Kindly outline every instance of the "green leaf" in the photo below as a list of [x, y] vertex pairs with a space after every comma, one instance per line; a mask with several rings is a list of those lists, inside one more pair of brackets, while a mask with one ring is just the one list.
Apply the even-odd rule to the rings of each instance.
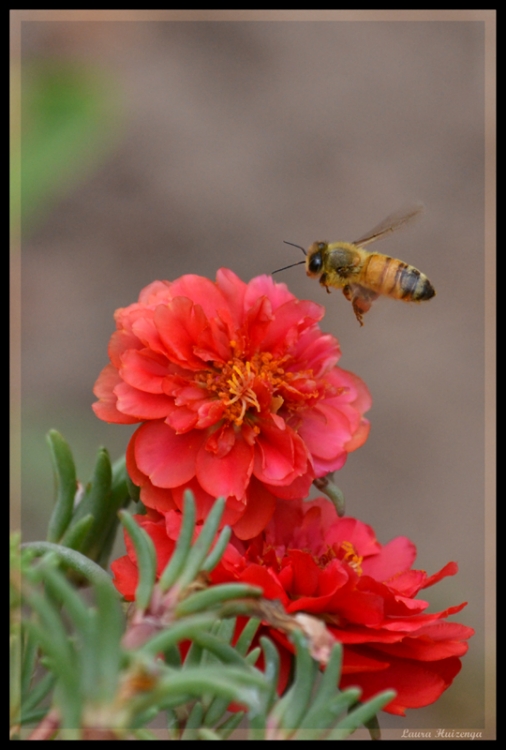
[[220, 697], [216, 697], [210, 701], [204, 717], [203, 723], [205, 726], [212, 727], [216, 725], [225, 714], [229, 706], [229, 702], [226, 698]]
[[50, 657], [51, 668], [57, 678], [54, 690], [54, 696], [53, 705], [59, 708], [61, 719], [61, 728], [80, 727], [82, 710], [82, 697], [80, 689], [80, 668], [79, 659], [67, 636], [59, 615], [46, 597], [35, 592], [29, 594], [27, 598], [28, 602], [39, 614], [41, 621], [40, 625], [27, 621], [26, 626], [43, 651]]
[[[227, 710], [229, 704], [226, 699], [218, 697], [212, 698], [205, 696], [202, 701], [205, 711], [205, 715], [202, 724], [206, 726], [214, 726], [221, 718]], [[236, 619], [232, 618], [218, 621], [213, 625], [209, 634], [230, 649], [230, 643], [235, 631], [236, 623]], [[202, 664], [214, 668], [221, 663], [220, 657], [215, 651], [205, 650], [203, 654]], [[239, 654], [233, 649], [235, 656]], [[205, 645], [200, 641], [201, 646]], [[223, 661], [227, 662], [227, 657]]]
[[187, 489], [184, 494], [184, 504], [183, 519], [175, 549], [170, 560], [161, 575], [159, 581], [160, 590], [164, 592], [173, 586], [185, 566], [190, 550], [195, 527], [195, 504], [193, 494]]
[[[51, 449], [57, 490], [57, 499], [48, 530], [48, 541], [53, 542], [59, 541], [63, 545], [81, 552], [105, 568], [108, 562], [111, 550], [114, 543], [119, 523], [117, 512], [130, 502], [124, 456], [112, 468], [107, 450], [103, 448], [99, 449], [91, 480], [81, 498], [74, 507], [77, 484], [75, 468], [69, 446], [59, 433], [52, 429], [47, 437]], [[79, 578], [75, 578], [76, 582], [80, 583]]]
[[[96, 522], [92, 534], [87, 554], [106, 570], [119, 527], [118, 511], [128, 506], [131, 499], [127, 481], [126, 462], [124, 455], [112, 465], [110, 489], [109, 494], [104, 496], [104, 503], [97, 502], [97, 510], [91, 511], [95, 514]], [[95, 474], [98, 481], [107, 481], [108, 466], [109, 458], [107, 454], [107, 462], [99, 451]], [[98, 494], [101, 492], [98, 484]], [[104, 484], [101, 489], [105, 489]]]
[[50, 430], [46, 437], [50, 449], [55, 482], [55, 503], [48, 527], [47, 542], [57, 542], [61, 539], [71, 520], [73, 511], [74, 500], [77, 489], [77, 481], [74, 460], [69, 446], [61, 434], [55, 430]]
[[18, 627], [18, 632], [11, 634], [10, 637], [9, 681], [10, 711], [10, 727], [20, 724], [20, 715], [22, 699], [21, 681], [20, 676], [22, 664], [22, 642], [21, 635]]
[[181, 740], [195, 740], [197, 737], [197, 730], [201, 727], [204, 710], [201, 703], [197, 702], [193, 707], [187, 720], [185, 728], [181, 736]]
[[140, 498], [140, 487], [134, 484], [130, 477], [126, 471], [126, 465], [125, 467], [125, 480], [128, 493], [131, 499], [135, 502], [139, 502]]
[[267, 714], [274, 702], [277, 695], [276, 688], [278, 681], [280, 665], [280, 659], [277, 649], [269, 638], [261, 637], [260, 642], [263, 651], [264, 659], [264, 668], [263, 672], [266, 683], [268, 687], [267, 691], [261, 695], [260, 705], [251, 709], [248, 714], [249, 723], [251, 728], [251, 735], [252, 739], [265, 739], [264, 732], [267, 721]]
[[78, 676], [76, 672], [75, 653], [70, 644], [59, 613], [46, 596], [34, 591], [27, 595], [27, 603], [39, 614], [40, 624], [32, 622], [26, 622], [27, 628], [44, 652], [51, 657], [53, 668], [68, 685], [69, 689], [76, 691], [78, 686]]
[[[336, 643], [333, 648], [324, 672], [321, 677], [316, 694], [313, 699], [310, 707], [301, 726], [311, 728], [320, 726], [316, 721], [316, 717], [320, 710], [324, 710], [335, 697], [341, 674], [342, 654], [342, 644]], [[344, 701], [344, 706], [346, 707], [352, 704]], [[358, 699], [359, 696], [354, 698], [352, 703]]]
[[129, 487], [131, 483], [129, 476], [126, 469], [126, 456], [124, 455], [113, 463], [112, 470], [111, 501], [114, 506], [119, 509], [126, 498], [136, 499], [130, 493]]
[[101, 567], [79, 552], [67, 548], [59, 545], [46, 542], [30, 542], [22, 544], [22, 550], [30, 551], [36, 555], [43, 555], [49, 552], [54, 552], [65, 567], [74, 571], [85, 577], [91, 583], [103, 583], [109, 587], [110, 594], [117, 598], [121, 597], [120, 596], [113, 584], [109, 575]]
[[181, 668], [181, 655], [178, 649], [174, 644], [166, 649], [163, 653], [163, 657], [165, 662], [169, 667], [176, 668]]
[[145, 728], [140, 728], [132, 730], [132, 734], [136, 739], [145, 740], [157, 740], [158, 738], [153, 732]]
[[82, 542], [81, 551], [92, 559], [96, 561], [99, 556], [104, 540], [111, 525], [117, 522], [117, 510], [110, 501], [112, 481], [112, 469], [108, 451], [104, 448], [99, 448], [91, 481], [88, 485], [84, 496], [78, 505], [74, 514], [72, 525], [88, 515], [92, 515], [94, 523], [87, 536]]
[[203, 727], [198, 730], [197, 735], [198, 739], [207, 740], [221, 740], [222, 738], [218, 733], [208, 728]]
[[152, 540], [146, 532], [136, 524], [133, 518], [128, 512], [124, 510], [120, 512], [120, 521], [126, 529], [131, 539], [135, 549], [139, 574], [139, 581], [136, 590], [135, 596], [137, 609], [144, 610], [148, 607], [152, 596], [156, 573], [156, 554], [154, 545]]
[[[227, 619], [217, 620], [207, 632], [214, 638], [229, 646], [234, 632], [236, 622], [235, 618]], [[203, 654], [202, 664], [215, 666], [220, 663], [220, 658], [212, 653], [210, 650], [205, 650]]]
[[[24, 716], [35, 710], [36, 706], [44, 699], [53, 688], [56, 682], [56, 675], [50, 672], [46, 672], [33, 687], [29, 693], [27, 693], [23, 700], [22, 713], [22, 721], [25, 721]], [[46, 707], [42, 712], [47, 713], [48, 708]]]
[[22, 621], [21, 626], [22, 660], [21, 675], [21, 692], [23, 700], [28, 695], [36, 664], [37, 650], [36, 644], [30, 634], [27, 632]]
[[74, 515], [73, 520], [77, 521], [90, 513], [97, 521], [99, 517], [104, 515], [103, 504], [108, 498], [111, 492], [112, 478], [112, 468], [108, 452], [105, 448], [101, 447], [98, 451], [92, 477], [90, 482], [87, 486], [84, 496], [76, 508]]
[[177, 700], [188, 695], [198, 698], [207, 693], [224, 697], [229, 701], [235, 701], [251, 707], [259, 705], [259, 695], [267, 689], [263, 675], [255, 670], [223, 666], [218, 674], [215, 670], [197, 667], [177, 673], [173, 672], [160, 680], [149, 696], [140, 696], [133, 701], [137, 702], [136, 710], [142, 710], [147, 703], [164, 698], [172, 697]]
[[48, 558], [42, 560], [39, 569], [48, 592], [52, 594], [58, 604], [62, 604], [72, 619], [76, 629], [83, 635], [88, 635], [90, 624], [89, 611], [82, 599], [61, 573], [53, 567], [53, 556], [48, 556]]
[[203, 629], [209, 628], [216, 619], [215, 614], [200, 614], [177, 621], [172, 624], [170, 628], [158, 633], [140, 647], [139, 652], [155, 657], [158, 653], [163, 652], [184, 640], [192, 639], [195, 633]]
[[20, 721], [21, 725], [29, 724], [31, 725], [40, 722], [47, 714], [50, 708], [46, 707], [47, 708], [41, 708], [35, 709], [28, 711], [23, 708]]
[[216, 544], [202, 564], [201, 570], [208, 572], [210, 572], [214, 569], [221, 559], [231, 536], [232, 531], [230, 527], [226, 526], [222, 530]]
[[169, 733], [169, 739], [179, 739], [179, 722], [178, 717], [176, 711], [171, 708], [166, 711], [166, 716], [167, 718], [166, 723], [167, 729]]
[[227, 739], [228, 737], [241, 722], [245, 715], [245, 711], [237, 711], [226, 719], [216, 730], [219, 735], [222, 739]]
[[221, 584], [209, 588], [191, 595], [179, 603], [175, 610], [177, 616], [179, 617], [201, 611], [205, 611], [219, 606], [223, 602], [236, 599], [247, 598], [254, 598], [262, 596], [263, 592], [261, 588], [256, 587], [245, 584]]
[[[98, 552], [96, 556], [96, 561], [103, 569], [107, 569], [120, 524], [119, 517], [116, 512], [116, 516], [113, 520], [110, 516], [111, 521], [110, 526], [107, 532], [104, 536], [101, 546], [97, 546]], [[130, 504], [130, 497], [126, 497], [118, 509], [125, 508]], [[113, 507], [117, 508], [117, 504]]]
[[336, 693], [336, 689], [334, 687], [334, 695], [329, 697], [325, 704], [321, 704], [313, 710], [313, 706], [311, 706], [301, 722], [298, 730], [289, 739], [307, 739], [308, 737], [312, 739], [322, 738], [328, 734], [328, 731], [336, 722], [349, 708], [355, 704], [360, 697], [361, 691], [355, 688], [351, 688], [345, 691]]
[[252, 666], [254, 666], [256, 662], [261, 654], [261, 650], [260, 647], [256, 647], [249, 652], [245, 658], [246, 663]]
[[235, 631], [236, 625], [236, 618], [227, 618], [216, 622], [211, 630], [212, 634], [219, 638], [226, 643], [230, 643], [233, 637]]
[[160, 707], [157, 703], [147, 708], [145, 711], [137, 713], [134, 717], [130, 719], [129, 724], [129, 728], [137, 731], [145, 725], [150, 723], [157, 717], [160, 712]]
[[371, 719], [364, 722], [365, 726], [368, 730], [372, 740], [381, 740], [381, 732], [377, 715], [374, 715]]
[[271, 686], [270, 691], [270, 700], [273, 701], [276, 695], [276, 687], [278, 683], [280, 664], [279, 654], [275, 646], [269, 638], [261, 637], [260, 642], [264, 656], [264, 671], [263, 669], [267, 684]]
[[370, 720], [396, 696], [396, 692], [392, 690], [388, 690], [381, 693], [352, 711], [333, 729], [328, 739], [342, 739], [346, 737], [358, 728]]
[[70, 693], [64, 680], [60, 680], [55, 684], [54, 695], [54, 705], [59, 709], [60, 717], [60, 726], [58, 734], [62, 739], [81, 739], [81, 731], [83, 703], [82, 696], [78, 693]]
[[61, 545], [82, 552], [85, 541], [94, 525], [95, 520], [92, 514], [88, 514], [75, 523], [70, 525], [67, 529], [61, 540]]
[[244, 627], [235, 645], [236, 650], [243, 656], [247, 653], [257, 632], [260, 625], [260, 620], [256, 618], [250, 618]]
[[306, 639], [300, 631], [294, 631], [289, 638], [295, 642], [296, 653], [295, 658], [295, 678], [291, 687], [271, 712], [271, 719], [284, 729], [294, 729], [298, 727], [303, 718], [311, 698], [311, 693], [318, 670], [318, 664], [311, 656], [308, 648]]
[[203, 630], [199, 630], [194, 633], [193, 637], [193, 641], [201, 647], [209, 651], [217, 657], [222, 663], [234, 665], [239, 667], [248, 668], [243, 657], [239, 655], [235, 649], [210, 633]]
[[210, 511], [199, 535], [195, 543], [192, 547], [185, 562], [184, 568], [178, 578], [178, 586], [182, 589], [192, 582], [199, 572], [213, 542], [223, 513], [225, 502], [224, 498], [218, 498]]
[[183, 666], [183, 670], [202, 666], [204, 659], [204, 649], [199, 643], [195, 642], [194, 638], [193, 636], [192, 642], [184, 660]]
[[116, 598], [110, 597], [108, 588], [101, 585], [95, 587], [97, 607], [96, 626], [94, 637], [93, 657], [97, 664], [97, 682], [92, 695], [95, 700], [106, 703], [112, 701], [117, 688], [122, 656], [120, 645], [124, 627], [124, 619], [120, 603]]

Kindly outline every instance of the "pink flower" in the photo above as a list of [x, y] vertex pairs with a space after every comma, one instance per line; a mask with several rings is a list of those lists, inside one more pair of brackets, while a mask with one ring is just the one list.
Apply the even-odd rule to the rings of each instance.
[[[407, 537], [397, 537], [383, 546], [378, 542], [371, 527], [354, 518], [338, 518], [330, 502], [322, 498], [308, 503], [278, 500], [275, 512], [266, 529], [254, 539], [244, 542], [233, 535], [221, 561], [211, 574], [211, 584], [238, 582], [262, 587], [265, 598], [280, 601], [288, 614], [306, 613], [322, 620], [336, 640], [343, 644], [343, 665], [340, 687], [360, 686], [364, 702], [382, 690], [394, 688], [398, 695], [383, 709], [390, 713], [404, 715], [406, 709], [425, 706], [435, 702], [451, 684], [461, 667], [460, 659], [468, 650], [467, 640], [475, 633], [470, 627], [446, 619], [461, 610], [465, 603], [434, 613], [427, 612], [428, 602], [417, 597], [422, 590], [457, 572], [457, 564], [450, 562], [434, 575], [412, 568], [416, 555], [416, 547]], [[179, 532], [182, 515], [171, 510], [164, 516], [137, 516], [137, 521], [152, 538], [156, 549], [158, 576], [172, 555]], [[133, 599], [138, 579], [138, 570], [132, 545], [126, 535], [127, 554], [112, 563], [115, 585], [128, 600]], [[259, 634], [267, 634], [276, 642], [281, 658], [279, 690], [285, 689], [294, 650], [285, 633], [265, 623]]]
[[[420, 591], [457, 572], [457, 564], [451, 562], [430, 577], [425, 571], [412, 568], [416, 555], [416, 546], [406, 537], [396, 537], [385, 545], [379, 544], [371, 527], [352, 517], [337, 518], [335, 508], [322, 498], [311, 502], [278, 503], [275, 513], [266, 530], [254, 540], [244, 543], [237, 540], [229, 545], [219, 565], [212, 574], [213, 583], [240, 582], [261, 586], [267, 598], [280, 600], [288, 614], [303, 612], [322, 618], [335, 639], [344, 645], [341, 689], [359, 685], [363, 702], [382, 690], [394, 688], [398, 695], [383, 709], [390, 713], [404, 715], [406, 709], [422, 707], [434, 703], [451, 684], [461, 667], [460, 657], [468, 651], [467, 641], [474, 633], [473, 629], [445, 619], [463, 609], [465, 603], [434, 613], [425, 612], [429, 605], [425, 600], [416, 598]], [[269, 628], [270, 633], [287, 658], [294, 648], [284, 634]], [[159, 549], [167, 549], [165, 541]]]
[[115, 311], [117, 329], [109, 343], [110, 364], [101, 372], [93, 391], [99, 400], [93, 406], [96, 415], [109, 422], [142, 423], [132, 437], [127, 450], [127, 467], [133, 481], [141, 487], [141, 499], [147, 507], [163, 512], [182, 507], [183, 490], [190, 487], [196, 496], [199, 518], [203, 518], [217, 495], [227, 499], [223, 522], [232, 525], [238, 538], [249, 539], [263, 530], [274, 512], [276, 498], [292, 500], [306, 495], [313, 479], [343, 467], [348, 453], [361, 445], [367, 438], [369, 423], [363, 416], [372, 403], [366, 385], [355, 375], [335, 366], [340, 354], [338, 340], [320, 330], [318, 323], [324, 313], [322, 306], [295, 298], [284, 284], [275, 284], [270, 276], [260, 276], [245, 284], [230, 270], [220, 269], [215, 283], [197, 275], [186, 275], [173, 282], [155, 281], [141, 292], [139, 302]]

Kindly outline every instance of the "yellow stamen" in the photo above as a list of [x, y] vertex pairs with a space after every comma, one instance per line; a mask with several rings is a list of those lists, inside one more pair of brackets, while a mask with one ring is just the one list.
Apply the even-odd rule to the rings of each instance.
[[363, 557], [358, 555], [352, 543], [348, 541], [343, 541], [341, 547], [345, 552], [343, 559], [351, 567], [356, 571], [358, 575], [362, 574], [361, 564], [363, 560]]
[[235, 355], [225, 364], [215, 362], [211, 370], [198, 372], [195, 376], [195, 383], [220, 399], [225, 407], [224, 419], [239, 426], [247, 419], [254, 419], [261, 409], [257, 391], [261, 384], [267, 388], [271, 395], [270, 410], [276, 414], [293, 391], [294, 398], [292, 411], [296, 411], [304, 405], [304, 401], [318, 396], [318, 392], [306, 393], [288, 383], [296, 378], [313, 379], [312, 370], [296, 373], [284, 371], [291, 358], [287, 355], [276, 359], [271, 352], [256, 353], [246, 360], [238, 355], [242, 352], [236, 341], [231, 341], [230, 345]]

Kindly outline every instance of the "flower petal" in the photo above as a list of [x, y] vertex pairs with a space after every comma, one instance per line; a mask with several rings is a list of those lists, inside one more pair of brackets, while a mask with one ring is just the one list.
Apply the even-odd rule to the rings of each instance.
[[139, 578], [138, 568], [135, 563], [131, 561], [127, 555], [126, 555], [111, 562], [111, 570], [113, 574], [113, 582], [117, 589], [124, 597], [128, 601], [133, 601], [135, 597], [135, 593]]
[[358, 680], [357, 674], [343, 674], [340, 684], [342, 691], [350, 686], [359, 684], [363, 691], [360, 701], [365, 701], [388, 686], [396, 690], [397, 695], [383, 710], [389, 713], [400, 715], [405, 715], [406, 708], [417, 708], [428, 705], [436, 701], [449, 686], [461, 667], [460, 659], [454, 657], [437, 662], [426, 663], [422, 664], [408, 660], [405, 661], [389, 658], [390, 664], [386, 670], [379, 672], [362, 672]]
[[262, 424], [261, 431], [257, 438], [255, 450], [255, 458], [254, 473], [257, 478], [271, 485], [285, 485], [290, 484], [297, 477], [306, 473], [308, 468], [308, 456], [306, 446], [298, 435], [290, 427], [282, 430], [277, 427], [273, 421], [265, 420]]
[[390, 578], [395, 578], [401, 573], [410, 569], [416, 558], [417, 551], [415, 545], [406, 537], [396, 537], [381, 548], [379, 551], [365, 559], [362, 564], [362, 569], [364, 573], [369, 575], [378, 581], [386, 581]]
[[177, 297], [165, 306], [161, 305], [156, 308], [154, 320], [168, 357], [174, 363], [193, 370], [199, 370], [203, 368], [204, 362], [194, 354], [194, 347], [198, 345], [199, 340], [207, 325], [207, 320], [201, 305], [195, 304], [189, 299], [185, 297]]
[[214, 317], [220, 309], [225, 309], [227, 306], [227, 301], [221, 290], [215, 283], [204, 277], [193, 274], [187, 274], [174, 281], [171, 286], [171, 292], [173, 299], [176, 297], [182, 297], [197, 301], [201, 307], [206, 318]]
[[141, 472], [148, 476], [152, 483], [158, 487], [167, 488], [176, 487], [190, 480], [195, 476], [196, 464], [196, 459], [205, 436], [197, 430], [179, 436], [167, 425], [162, 421], [145, 422], [136, 432], [134, 450], [135, 462]]
[[137, 389], [155, 394], [160, 394], [164, 392], [163, 383], [168, 371], [169, 362], [163, 355], [153, 352], [148, 349], [130, 349], [121, 355], [121, 360], [119, 371], [121, 377], [125, 382]]
[[206, 449], [205, 444], [200, 446], [196, 459], [196, 475], [199, 483], [205, 491], [215, 497], [232, 495], [241, 499], [245, 494], [252, 471], [254, 454], [253, 447], [246, 442], [239, 433], [236, 437], [235, 442], [226, 455], [220, 456]]
[[135, 416], [124, 414], [118, 410], [117, 405], [118, 399], [114, 389], [122, 383], [118, 371], [111, 365], [107, 365], [102, 371], [94, 386], [93, 392], [99, 400], [92, 405], [93, 410], [97, 416], [107, 422], [130, 424], [140, 421]]
[[114, 392], [117, 397], [117, 407], [120, 412], [135, 418], [135, 421], [160, 419], [166, 416], [168, 411], [172, 408], [173, 402], [172, 398], [163, 394], [145, 393], [147, 392], [132, 387], [125, 382], [121, 382], [115, 386]]
[[257, 536], [267, 525], [271, 519], [275, 509], [276, 503], [276, 497], [270, 492], [269, 492], [265, 485], [252, 476], [246, 494], [246, 499], [245, 510], [238, 520], [233, 524], [234, 533], [239, 539], [244, 540], [251, 539]]

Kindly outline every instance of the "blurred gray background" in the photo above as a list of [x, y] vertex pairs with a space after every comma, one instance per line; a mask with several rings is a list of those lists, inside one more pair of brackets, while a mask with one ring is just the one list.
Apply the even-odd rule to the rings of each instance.
[[[354, 240], [407, 201], [421, 199], [427, 206], [422, 221], [374, 247], [420, 268], [436, 287], [437, 297], [418, 306], [380, 298], [359, 327], [350, 305], [338, 290], [329, 295], [298, 266], [277, 275], [298, 297], [316, 300], [327, 308], [322, 328], [340, 339], [343, 365], [364, 379], [373, 395], [370, 438], [335, 477], [346, 496], [347, 512], [372, 525], [382, 544], [399, 535], [409, 536], [419, 548], [416, 566], [432, 574], [452, 559], [459, 563], [459, 573], [425, 592], [433, 611], [468, 600], [468, 606], [453, 619], [477, 629], [459, 676], [435, 706], [409, 712], [406, 719], [382, 716], [381, 727], [484, 727], [484, 24], [480, 22], [365, 22], [24, 22], [22, 28], [23, 86], [47, 70], [77, 66], [101, 81], [105, 90], [98, 129], [70, 149], [77, 162], [56, 186], [48, 183], [35, 210], [23, 212], [22, 257], [22, 515], [24, 540], [43, 538], [52, 502], [52, 474], [44, 436], [50, 427], [60, 430], [73, 448], [80, 478], [87, 481], [98, 445], [107, 445], [114, 460], [122, 454], [133, 428], [102, 423], [91, 413], [92, 387], [107, 359], [107, 343], [114, 328], [113, 311], [136, 300], [141, 288], [155, 279], [173, 279], [189, 271], [213, 278], [219, 266], [231, 267], [244, 281], [301, 259], [301, 252], [282, 243], [284, 239], [307, 246], [315, 240]], [[31, 108], [25, 106], [23, 129], [37, 128]], [[54, 159], [40, 171], [44, 180], [52, 177]]]

